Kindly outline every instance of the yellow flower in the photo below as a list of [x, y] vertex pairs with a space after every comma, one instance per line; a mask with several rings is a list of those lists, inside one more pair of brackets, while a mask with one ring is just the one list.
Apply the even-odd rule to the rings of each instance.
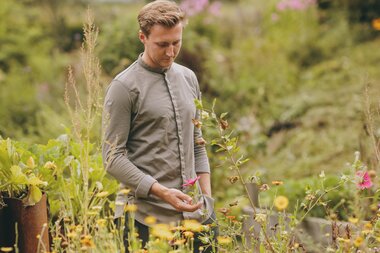
[[99, 227], [105, 227], [107, 222], [106, 219], [98, 219], [96, 222]]
[[193, 231], [194, 232], [198, 232], [202, 231], [203, 227], [202, 228], [202, 224], [195, 220], [184, 220], [183, 222], [183, 226], [185, 230]]
[[159, 238], [167, 240], [169, 240], [173, 239], [174, 235], [170, 230], [170, 229], [169, 225], [165, 224], [156, 224], [152, 226], [152, 235]]
[[102, 198], [107, 196], [108, 194], [108, 192], [107, 191], [103, 191], [98, 193], [97, 192], [96, 197]]
[[187, 231], [183, 232], [183, 235], [187, 238], [193, 238], [194, 234], [194, 233], [190, 231]]
[[350, 223], [354, 224], [358, 223], [359, 219], [355, 217], [349, 217], [348, 220]]
[[174, 243], [174, 245], [183, 245], [186, 241], [186, 239], [178, 239], [180, 240], [176, 240]]
[[354, 242], [355, 247], [358, 247], [363, 243], [364, 239], [363, 238], [359, 236], [359, 237], [356, 238]]
[[44, 168], [49, 169], [56, 169], [57, 167], [54, 162], [53, 160], [53, 162], [49, 161], [45, 163]]
[[129, 189], [123, 189], [119, 191], [118, 194], [121, 194], [128, 195], [131, 190]]
[[1, 247], [0, 250], [3, 252], [9, 252], [13, 251], [13, 247]]
[[67, 235], [68, 238], [73, 238], [77, 236], [77, 233], [75, 232], [69, 232]]
[[151, 225], [155, 224], [157, 220], [156, 217], [152, 216], [147, 216], [144, 220], [146, 224]]
[[80, 240], [80, 241], [82, 245], [83, 246], [93, 248], [95, 247], [94, 241], [93, 243], [92, 238], [90, 235], [86, 235], [87, 236], [83, 236], [85, 237]]
[[125, 212], [136, 212], [137, 208], [137, 205], [133, 204], [132, 204], [125, 205], [125, 209], [124, 207]]
[[364, 226], [365, 229], [369, 229], [369, 230], [373, 228], [373, 225], [372, 224], [368, 222], [368, 224], [367, 222]]
[[380, 30], [380, 18], [375, 18], [377, 19], [373, 19], [372, 22], [372, 27], [376, 30]]
[[217, 239], [218, 243], [222, 245], [227, 245], [231, 243], [232, 242], [232, 238], [227, 236], [218, 236]]
[[277, 196], [274, 201], [274, 206], [280, 211], [284, 210], [288, 207], [289, 201], [287, 197], [283, 196], [279, 195], [281, 196]]

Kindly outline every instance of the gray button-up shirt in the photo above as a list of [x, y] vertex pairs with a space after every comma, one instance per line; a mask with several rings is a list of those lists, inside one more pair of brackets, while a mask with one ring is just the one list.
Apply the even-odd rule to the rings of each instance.
[[[203, 195], [204, 205], [203, 209], [190, 213], [176, 211], [172, 206], [153, 195], [148, 194], [153, 183], [158, 182], [166, 187], [183, 190], [182, 186], [186, 179], [196, 178], [196, 173], [211, 173], [205, 147], [196, 144], [196, 140], [202, 136], [200, 129], [196, 128], [192, 122], [193, 118], [199, 118], [199, 113], [194, 104], [194, 99], [200, 99], [200, 92], [198, 83], [195, 74], [189, 69], [174, 62], [168, 70], [151, 68], [143, 62], [140, 55], [138, 60], [117, 76], [111, 83], [106, 92], [103, 116], [103, 127], [105, 131], [103, 143], [103, 160], [107, 171], [121, 183], [121, 187], [127, 187], [131, 189], [129, 197], [121, 195], [117, 196], [117, 202], [127, 202], [136, 204], [138, 208], [135, 219], [144, 224], [144, 218], [148, 216], [155, 216], [159, 222], [166, 223], [174, 222], [184, 219], [196, 219], [202, 222], [211, 215], [213, 208], [213, 199]], [[115, 217], [122, 215], [123, 206], [117, 205]]]

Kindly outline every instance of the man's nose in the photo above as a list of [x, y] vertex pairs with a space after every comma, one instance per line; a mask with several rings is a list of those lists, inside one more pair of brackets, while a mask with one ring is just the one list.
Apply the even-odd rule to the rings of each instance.
[[167, 48], [166, 53], [166, 55], [170, 57], [174, 57], [174, 47], [175, 46], [171, 45]]

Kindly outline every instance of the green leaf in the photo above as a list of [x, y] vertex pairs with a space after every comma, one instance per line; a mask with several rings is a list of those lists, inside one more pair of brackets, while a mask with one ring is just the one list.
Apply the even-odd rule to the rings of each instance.
[[40, 189], [36, 186], [34, 186], [32, 185], [29, 189], [29, 191], [27, 197], [23, 200], [24, 204], [24, 205], [28, 206], [32, 206], [39, 202], [40, 201], [42, 197], [42, 193]]
[[220, 119], [223, 119], [226, 115], [227, 117], [228, 112], [225, 112], [221, 114]]
[[11, 179], [12, 183], [17, 184], [26, 184], [28, 183], [28, 179], [26, 175], [24, 174], [19, 166], [13, 165], [15, 166], [12, 166], [10, 170], [11, 170]]
[[202, 110], [203, 108], [203, 106], [201, 100], [195, 99], [194, 98], [194, 102], [197, 109]]

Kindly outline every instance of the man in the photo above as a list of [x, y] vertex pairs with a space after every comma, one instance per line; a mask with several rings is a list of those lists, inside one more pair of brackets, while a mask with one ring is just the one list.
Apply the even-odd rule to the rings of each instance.
[[[150, 3], [143, 7], [138, 16], [138, 20], [140, 28], [139, 39], [144, 45], [144, 51], [135, 62], [117, 76], [111, 83], [106, 93], [103, 117], [103, 125], [105, 132], [103, 147], [103, 158], [107, 171], [121, 183], [122, 187], [132, 189], [128, 197], [120, 195], [116, 200], [136, 204], [138, 208], [135, 215], [135, 225], [144, 244], [148, 239], [148, 225], [144, 221], [147, 216], [155, 216], [158, 223], [176, 223], [184, 219], [195, 219], [204, 223], [210, 223], [216, 218], [213, 209], [213, 200], [211, 196], [210, 169], [205, 147], [201, 145], [202, 135], [200, 129], [194, 126], [192, 119], [199, 119], [199, 111], [195, 109], [194, 100], [200, 98], [200, 92], [196, 76], [191, 70], [174, 62], [180, 50], [182, 42], [182, 33], [186, 21], [184, 14], [175, 2], [165, 0], [159, 0]], [[200, 202], [194, 202], [189, 195], [184, 193], [185, 189], [184, 183], [199, 176], [197, 186], [203, 195]], [[194, 248], [197, 253], [200, 241], [196, 239]], [[119, 208], [114, 215], [120, 216], [123, 210]]]

